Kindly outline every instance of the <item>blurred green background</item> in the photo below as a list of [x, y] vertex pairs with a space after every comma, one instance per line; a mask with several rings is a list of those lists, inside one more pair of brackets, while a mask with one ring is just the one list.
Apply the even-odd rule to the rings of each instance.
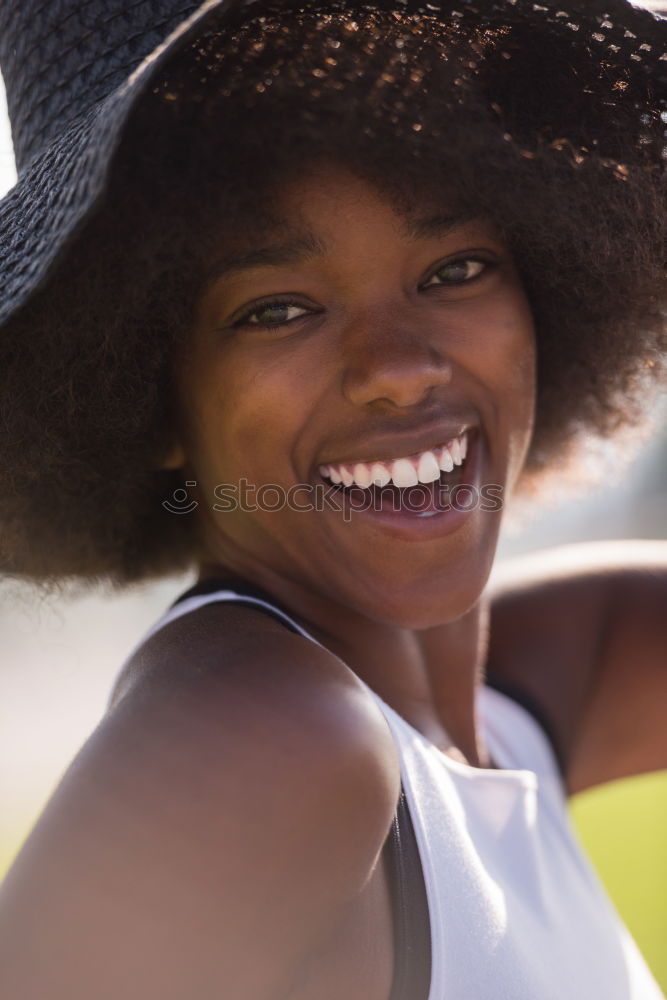
[[604, 784], [571, 799], [571, 816], [578, 834], [607, 890], [664, 991], [667, 992], [667, 770]]

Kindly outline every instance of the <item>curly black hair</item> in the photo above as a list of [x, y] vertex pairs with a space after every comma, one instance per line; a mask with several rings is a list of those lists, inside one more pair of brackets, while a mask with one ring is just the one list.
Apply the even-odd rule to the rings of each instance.
[[590, 60], [587, 79], [558, 39], [528, 37], [519, 26], [467, 30], [429, 17], [372, 12], [357, 14], [312, 12], [254, 18], [224, 33], [212, 29], [175, 57], [134, 111], [115, 159], [103, 200], [44, 285], [4, 328], [0, 345], [0, 572], [54, 587], [66, 579], [123, 586], [191, 568], [199, 555], [196, 517], [176, 518], [161, 506], [180, 484], [180, 472], [160, 469], [179, 420], [174, 374], [217, 243], [228, 226], [259, 226], [282, 179], [319, 158], [341, 163], [378, 186], [399, 212], [411, 213], [427, 198], [493, 219], [514, 256], [533, 309], [537, 334], [538, 370], [536, 426], [519, 491], [538, 493], [546, 469], [564, 462], [582, 429], [606, 437], [643, 418], [646, 388], [664, 371], [666, 214], [663, 122], [629, 95], [626, 70]]

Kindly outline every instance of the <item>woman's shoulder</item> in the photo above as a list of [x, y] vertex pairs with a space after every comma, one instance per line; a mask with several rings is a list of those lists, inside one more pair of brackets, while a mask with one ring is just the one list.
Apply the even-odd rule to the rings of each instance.
[[275, 737], [284, 728], [286, 738], [309, 737], [311, 724], [325, 747], [326, 740], [342, 738], [351, 746], [369, 744], [384, 752], [394, 747], [384, 717], [363, 683], [340, 658], [323, 646], [287, 628], [259, 608], [229, 601], [212, 601], [163, 624], [146, 638], [127, 660], [115, 684], [109, 704], [111, 713], [127, 699], [136, 706], [173, 699], [185, 718], [190, 705], [199, 726], [212, 712], [217, 729], [228, 714], [250, 720], [254, 713], [267, 715], [266, 724], [276, 728]]
[[[30, 969], [29, 956], [13, 950], [11, 960], [17, 983], [30, 983], [35, 996], [57, 982], [50, 995], [74, 998], [94, 995], [96, 971], [112, 962], [116, 975], [142, 969], [134, 995], [147, 999], [220, 993], [251, 998], [285, 992], [297, 963], [327, 935], [352, 896], [366, 883], [389, 830], [400, 788], [384, 723], [331, 654], [246, 608], [209, 607], [166, 625], [140, 649], [122, 691], [65, 776], [14, 867], [0, 913], [11, 940], [28, 942], [33, 931], [55, 943], [40, 973]], [[98, 928], [83, 956], [79, 944], [92, 921]], [[255, 960], [259, 941], [262, 961]]]
[[399, 770], [394, 745], [380, 709], [353, 672], [331, 651], [289, 630], [257, 608], [216, 600], [168, 622], [148, 638], [128, 661], [119, 682], [110, 712], [123, 711], [138, 718], [144, 728], [149, 718], [158, 727], [164, 715], [183, 732], [181, 739], [193, 754], [218, 754], [224, 760], [231, 751], [253, 766], [278, 765], [278, 759], [297, 772], [300, 766], [344, 769], [352, 763], [356, 781], [363, 781], [365, 773], [385, 770], [387, 778]]

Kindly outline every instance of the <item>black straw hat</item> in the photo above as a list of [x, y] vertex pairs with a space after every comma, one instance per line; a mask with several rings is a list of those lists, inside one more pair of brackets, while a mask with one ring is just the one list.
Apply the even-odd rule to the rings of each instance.
[[[159, 76], [169, 58], [212, 26], [221, 31], [252, 15], [294, 9], [279, 0], [212, 0], [199, 5], [183, 0], [13, 0], [0, 0], [0, 64], [5, 82], [18, 174], [17, 183], [0, 203], [0, 323], [4, 323], [46, 280], [71, 244], [81, 238], [86, 221], [103, 196], [115, 152], [138, 99]], [[477, 0], [348, 0], [305, 0], [297, 8], [318, 10], [381, 9], [426, 14], [449, 20], [504, 23], [522, 30], [526, 48], [542, 33], [567, 46], [573, 75], [579, 76], [583, 64], [592, 65], [608, 84], [607, 107], [632, 109], [638, 122], [648, 123], [643, 154], [658, 169], [665, 167], [665, 125], [667, 121], [667, 20], [622, 0]]]

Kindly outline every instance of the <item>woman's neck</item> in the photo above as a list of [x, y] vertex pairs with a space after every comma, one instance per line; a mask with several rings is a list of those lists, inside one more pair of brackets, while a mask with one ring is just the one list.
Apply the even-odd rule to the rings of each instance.
[[370, 620], [340, 605], [331, 602], [289, 580], [251, 580], [222, 566], [209, 563], [201, 566], [199, 581], [214, 577], [240, 589], [244, 583], [258, 587], [279, 604], [318, 641], [338, 657], [384, 701], [441, 750], [472, 766], [490, 767], [488, 755], [478, 733], [475, 711], [475, 694], [482, 677], [488, 641], [489, 602], [484, 598], [458, 620], [419, 631], [387, 625]]

